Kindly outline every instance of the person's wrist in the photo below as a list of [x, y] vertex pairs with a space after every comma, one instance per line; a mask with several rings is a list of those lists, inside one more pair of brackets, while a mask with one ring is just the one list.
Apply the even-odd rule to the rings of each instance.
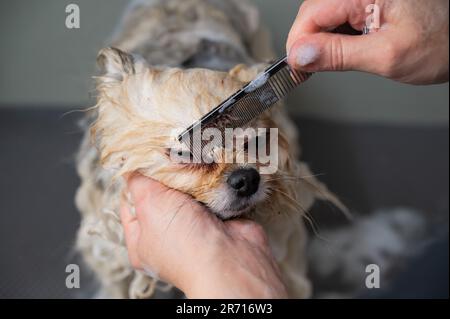
[[[284, 284], [279, 276], [279, 272], [264, 254], [247, 254], [246, 249], [241, 250], [237, 244], [229, 237], [220, 232], [209, 251], [198, 259], [198, 268], [186, 276], [181, 289], [185, 293], [188, 298], [280, 298], [287, 298], [287, 293]], [[229, 255], [228, 251], [233, 251], [237, 253]]]
[[206, 287], [211, 287], [208, 282], [212, 278], [218, 278], [214, 272], [220, 272], [222, 265], [216, 262], [220, 259], [224, 252], [223, 247], [227, 245], [223, 244], [227, 240], [227, 236], [224, 231], [220, 229], [221, 225], [214, 222], [212, 223], [207, 222], [205, 226], [201, 227], [203, 230], [203, 237], [197, 239], [201, 243], [195, 243], [195, 241], [185, 241], [186, 246], [182, 249], [184, 256], [180, 256], [179, 260], [183, 260], [183, 264], [172, 270], [171, 283], [184, 292], [188, 298], [199, 298], [197, 293], [201, 291]]
[[211, 265], [210, 269], [191, 278], [189, 286], [183, 291], [189, 299], [206, 298], [216, 298], [221, 299], [225, 298], [250, 299], [274, 299], [287, 298], [287, 291], [281, 279], [272, 277], [267, 281], [251, 272], [241, 267], [236, 267], [237, 263], [221, 263], [220, 266]]

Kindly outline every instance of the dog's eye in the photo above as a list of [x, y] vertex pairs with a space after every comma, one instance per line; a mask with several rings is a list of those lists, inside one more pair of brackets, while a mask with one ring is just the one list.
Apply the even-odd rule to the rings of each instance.
[[[263, 137], [258, 135], [253, 138], [256, 148], [256, 150], [258, 150], [260, 146], [261, 140], [263, 140], [264, 141]], [[270, 131], [266, 129], [265, 138], [265, 143], [269, 143], [270, 139]], [[249, 142], [247, 138], [244, 144], [244, 150], [247, 151], [248, 151]]]
[[192, 153], [191, 152], [187, 150], [183, 150], [169, 149], [168, 151], [168, 155], [173, 162], [178, 163], [191, 163], [193, 159]]

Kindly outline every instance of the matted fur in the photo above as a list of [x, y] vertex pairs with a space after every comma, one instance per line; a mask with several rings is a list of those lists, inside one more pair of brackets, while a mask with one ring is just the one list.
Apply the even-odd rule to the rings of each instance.
[[[134, 270], [129, 263], [119, 216], [119, 203], [122, 196], [127, 196], [122, 176], [135, 171], [153, 178], [167, 186], [184, 192], [208, 206], [212, 211], [221, 217], [225, 180], [238, 164], [218, 164], [212, 170], [172, 163], [167, 155], [167, 150], [178, 145], [173, 136], [202, 116], [255, 76], [265, 65], [260, 63], [262, 54], [255, 54], [255, 48], [268, 48], [268, 39], [263, 37], [256, 10], [245, 1], [224, 1], [204, 0], [171, 0], [166, 1], [140, 1], [128, 11], [116, 36], [115, 46], [123, 50], [108, 48], [99, 52], [98, 63], [102, 73], [97, 79], [98, 104], [90, 111], [92, 126], [85, 136], [78, 158], [78, 172], [82, 180], [76, 198], [76, 204], [82, 214], [82, 222], [78, 233], [77, 246], [87, 263], [94, 271], [109, 296], [120, 298], [147, 298], [152, 296], [157, 286], [157, 277]], [[259, 195], [254, 200], [246, 216], [259, 222], [267, 232], [271, 246], [288, 288], [291, 297], [303, 298], [310, 296], [311, 288], [305, 274], [305, 254], [306, 234], [303, 224], [303, 216], [317, 198], [340, 203], [312, 174], [306, 164], [298, 161], [299, 152], [295, 129], [280, 105], [261, 115], [251, 126], [279, 129], [278, 171], [272, 175], [262, 175]], [[183, 61], [202, 64], [199, 60], [205, 47], [199, 44], [206, 39], [209, 47], [230, 50], [219, 53], [218, 65], [223, 60], [222, 68], [235, 59], [254, 65], [239, 65], [227, 72], [196, 68], [178, 68], [173, 66], [184, 66]], [[249, 25], [242, 27], [230, 20], [226, 13], [234, 9]], [[142, 53], [142, 58], [128, 54], [121, 50]], [[190, 43], [182, 39], [190, 35]], [[149, 46], [155, 50], [143, 50]]]

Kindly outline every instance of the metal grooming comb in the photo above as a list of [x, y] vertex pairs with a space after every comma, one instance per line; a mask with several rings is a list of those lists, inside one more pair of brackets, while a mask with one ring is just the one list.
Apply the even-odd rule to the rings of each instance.
[[250, 82], [196, 122], [189, 127], [182, 133], [178, 136], [178, 140], [187, 145], [196, 163], [201, 161], [203, 147], [210, 142], [202, 140], [200, 144], [193, 142], [194, 133], [197, 129], [201, 134], [204, 129], [213, 127], [219, 129], [222, 133], [223, 137], [225, 128], [233, 128], [244, 127], [250, 122], [263, 112], [282, 99], [291, 91], [310, 77], [312, 73], [298, 72], [292, 69], [287, 63], [287, 57], [284, 56], [258, 75], [254, 80]]

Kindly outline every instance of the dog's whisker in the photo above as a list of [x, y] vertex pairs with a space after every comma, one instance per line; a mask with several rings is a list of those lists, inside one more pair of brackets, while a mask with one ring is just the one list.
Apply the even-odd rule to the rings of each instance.
[[298, 176], [282, 174], [276, 174], [280, 176], [278, 176], [272, 177], [265, 180], [269, 182], [272, 181], [299, 181], [304, 180], [309, 178], [313, 178], [321, 175], [322, 174], [308, 175], [302, 176]]
[[308, 221], [315, 236], [326, 241], [326, 239], [321, 236], [320, 233], [319, 229], [314, 220], [307, 210], [303, 208], [303, 206], [295, 199], [288, 194], [280, 190], [276, 189], [271, 189], [274, 191], [284, 196], [288, 199], [297, 207], [303, 212], [302, 217], [306, 220]]
[[352, 214], [350, 214], [345, 206], [341, 204], [339, 200], [330, 194], [324, 193], [316, 184], [312, 183], [307, 180], [308, 178], [312, 178], [323, 175], [325, 174], [315, 174], [303, 176], [295, 176], [281, 173], [279, 177], [275, 177], [267, 180], [268, 182], [273, 181], [283, 180], [292, 181], [299, 180], [303, 181], [313, 188], [319, 193], [320, 193], [323, 198], [326, 199], [326, 204], [332, 211], [336, 211], [336, 207], [330, 204], [330, 201], [335, 204], [341, 213], [349, 220], [353, 220]]
[[271, 189], [275, 192], [280, 194], [284, 196], [301, 209], [303, 213], [307, 213], [307, 212], [299, 203], [299, 202], [290, 195], [285, 192], [282, 191], [278, 189]]
[[320, 232], [318, 227], [316, 225], [312, 217], [308, 216], [308, 214], [305, 214], [301, 216], [307, 221], [311, 228], [313, 232], [316, 237], [321, 238]]
[[62, 119], [69, 115], [73, 114], [74, 113], [85, 113], [89, 110], [85, 108], [81, 109], [75, 109], [64, 112], [59, 118], [60, 121]]
[[307, 218], [308, 221], [310, 225], [315, 236], [322, 241], [326, 243], [330, 243], [330, 241], [325, 237], [320, 234], [321, 233], [320, 228], [318, 224], [310, 213], [309, 212], [303, 217]]
[[279, 173], [275, 174], [284, 177], [300, 179], [314, 178], [315, 177], [323, 176], [326, 174], [324, 173], [313, 174], [302, 176], [297, 176], [289, 174], [281, 173]]
[[[337, 210], [345, 216], [349, 221], [353, 221], [353, 217], [346, 207], [340, 202], [338, 198], [331, 194], [327, 194], [322, 191], [317, 185], [306, 180], [305, 181], [306, 183], [312, 187], [318, 192], [319, 192], [326, 201], [325, 201], [327, 206], [334, 212], [336, 211], [336, 207], [340, 209]], [[330, 202], [332, 202], [335, 206], [331, 205]]]

